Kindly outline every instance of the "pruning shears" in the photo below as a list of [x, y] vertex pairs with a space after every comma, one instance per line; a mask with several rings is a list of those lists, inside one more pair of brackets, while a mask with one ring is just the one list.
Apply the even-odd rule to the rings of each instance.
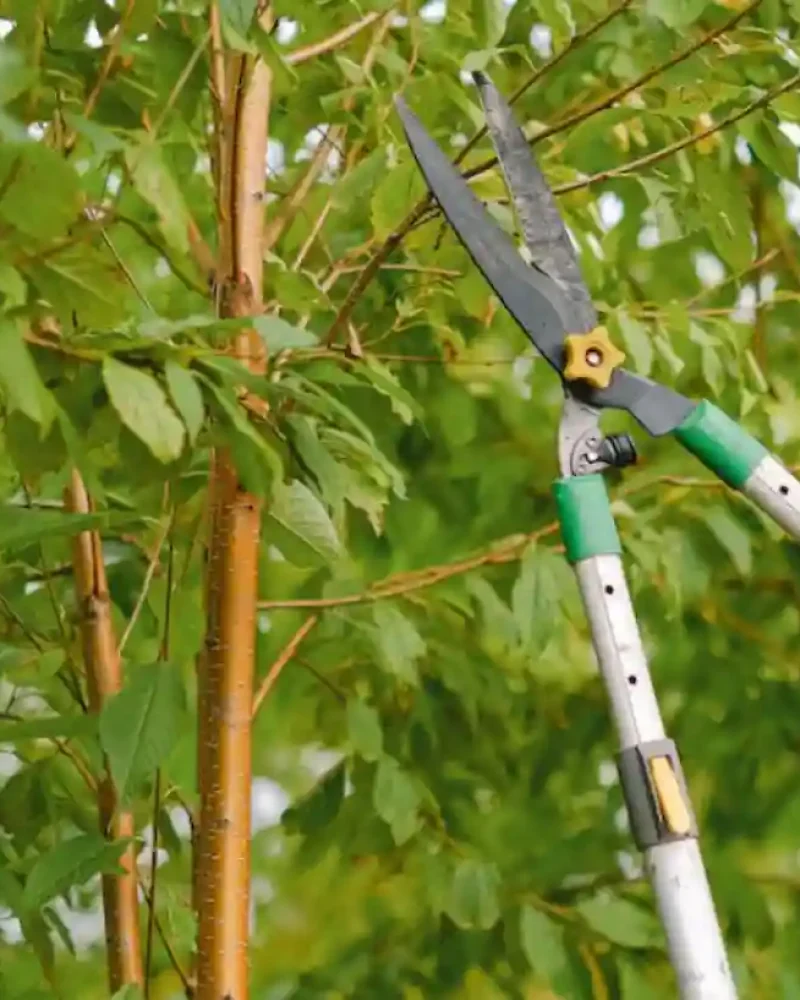
[[502, 303], [563, 382], [564, 403], [558, 436], [559, 478], [553, 486], [567, 557], [574, 568], [620, 741], [618, 767], [632, 832], [643, 854], [666, 934], [669, 952], [683, 1000], [735, 1000], [737, 995], [698, 843], [698, 828], [675, 743], [666, 736], [621, 561], [621, 548], [602, 473], [637, 461], [630, 435], [604, 435], [599, 425], [603, 409], [626, 410], [650, 436], [672, 435], [725, 483], [743, 492], [794, 537], [800, 540], [800, 484], [768, 450], [709, 400], [698, 402], [623, 367], [625, 357], [601, 326], [555, 200], [509, 105], [485, 73], [474, 73], [490, 135], [505, 176], [525, 244], [528, 262], [498, 225], [401, 97], [395, 104], [416, 163], [449, 224]]

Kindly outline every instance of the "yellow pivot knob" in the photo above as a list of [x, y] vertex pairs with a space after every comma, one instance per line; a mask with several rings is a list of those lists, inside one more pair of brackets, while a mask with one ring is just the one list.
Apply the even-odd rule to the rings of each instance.
[[582, 380], [598, 389], [607, 388], [610, 383], [614, 370], [625, 361], [625, 354], [614, 346], [605, 327], [599, 326], [587, 333], [568, 335], [565, 339], [566, 361], [564, 372], [564, 378], [569, 381]]

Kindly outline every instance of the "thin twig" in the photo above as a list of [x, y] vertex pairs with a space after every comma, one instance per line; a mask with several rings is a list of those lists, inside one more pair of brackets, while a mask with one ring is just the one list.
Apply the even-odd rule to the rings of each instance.
[[126, 27], [135, 6], [136, 0], [127, 0], [126, 5], [111, 41], [96, 81], [85, 103], [83, 113], [88, 118], [92, 114], [117, 58]]
[[172, 518], [171, 516], [157, 541], [155, 549], [148, 565], [140, 592], [133, 610], [120, 640], [119, 647], [121, 655], [135, 626], [144, 604], [160, 560], [161, 551], [168, 536], [172, 525]]
[[151, 312], [155, 312], [151, 303], [117, 250], [105, 229], [101, 230], [101, 237], [111, 252], [129, 284], [147, 309]]
[[316, 624], [319, 616], [312, 614], [296, 631], [273, 664], [262, 682], [254, 698], [253, 705], [253, 716], [255, 717], [261, 705], [274, 685], [283, 669], [292, 658], [303, 641]]
[[713, 125], [700, 132], [696, 133], [631, 162], [552, 189], [554, 194], [560, 195], [591, 186], [599, 182], [620, 177], [630, 176], [644, 167], [648, 167], [673, 155], [681, 150], [691, 146], [705, 138], [726, 128], [767, 105], [776, 97], [798, 85], [800, 81], [800, 72], [775, 86], [760, 97], [736, 112], [731, 113]]
[[152, 127], [151, 133], [154, 140], [157, 136], [167, 116], [174, 106], [211, 38], [212, 32], [210, 25], [195, 48], [176, 81], [158, 117]]
[[[761, 4], [761, 0], [753, 0], [750, 4], [718, 27], [704, 34], [694, 42], [679, 51], [668, 60], [651, 68], [633, 80], [601, 99], [547, 127], [530, 139], [530, 145], [536, 145], [554, 135], [578, 125], [598, 113], [611, 107], [628, 95], [644, 86], [655, 78], [684, 61], [734, 27], [745, 17]], [[484, 173], [495, 166], [498, 161], [495, 155], [464, 172], [464, 178], [470, 179]]]
[[[378, 248], [350, 289], [331, 326], [326, 337], [326, 343], [330, 346], [345, 328], [350, 315], [383, 264], [411, 231], [422, 221], [426, 221], [430, 212], [437, 214], [432, 197], [427, 194], [410, 212]], [[683, 50], [665, 63], [655, 67], [623, 89], [626, 94], [689, 56], [699, 48], [699, 43], [693, 47]], [[497, 162], [495, 157], [466, 173], [465, 177], [472, 177], [478, 172], [493, 166]], [[751, 5], [726, 23], [725, 31], [755, 5]], [[602, 101], [604, 108], [609, 100], [617, 100], [624, 95], [621, 90]], [[699, 42], [707, 45], [717, 35], [705, 36]], [[532, 141], [537, 142], [554, 131], [538, 134]], [[567, 126], [563, 121], [552, 128], [558, 131]], [[620, 11], [615, 10], [611, 13], [615, 15]], [[583, 119], [588, 116], [585, 111]]]
[[[629, 7], [634, 0], [621, 0], [615, 6], [581, 32], [576, 33], [568, 43], [548, 61], [538, 68], [509, 96], [508, 101], [512, 105], [529, 89], [558, 66], [563, 60]], [[482, 126], [462, 148], [455, 160], [455, 164], [461, 163], [465, 157], [487, 133], [487, 126]]]
[[386, 16], [386, 10], [370, 12], [359, 20], [343, 28], [326, 38], [294, 50], [286, 54], [285, 61], [290, 65], [296, 66], [318, 56], [323, 55], [343, 46], [359, 33], [379, 19]]

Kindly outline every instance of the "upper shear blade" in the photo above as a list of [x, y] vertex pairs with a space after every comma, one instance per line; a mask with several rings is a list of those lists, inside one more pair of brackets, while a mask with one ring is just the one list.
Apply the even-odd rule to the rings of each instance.
[[576, 255], [551, 191], [509, 106], [489, 77], [484, 72], [474, 72], [473, 76], [483, 103], [488, 128], [511, 194], [524, 238], [534, 264], [551, 278], [561, 287], [570, 306], [571, 334], [592, 331], [597, 325], [597, 314], [582, 276]]
[[563, 347], [565, 332], [571, 332], [571, 312], [569, 303], [555, 282], [545, 274], [526, 264], [512, 243], [497, 225], [450, 162], [401, 98], [397, 98], [396, 104], [410, 147], [431, 191], [461, 242], [507, 309], [526, 333], [542, 355], [560, 374], [563, 369]]

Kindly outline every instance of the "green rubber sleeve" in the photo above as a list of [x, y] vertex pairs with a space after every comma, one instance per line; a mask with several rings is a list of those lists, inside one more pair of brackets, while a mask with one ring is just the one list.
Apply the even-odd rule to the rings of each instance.
[[560, 479], [556, 481], [553, 488], [568, 561], [573, 564], [597, 555], [621, 553], [620, 541], [612, 515], [605, 483], [600, 474]]
[[768, 454], [767, 449], [740, 427], [738, 423], [729, 417], [721, 410], [707, 400], [700, 403], [674, 432], [677, 439], [707, 467], [729, 485], [737, 489], [742, 488], [755, 469]]

